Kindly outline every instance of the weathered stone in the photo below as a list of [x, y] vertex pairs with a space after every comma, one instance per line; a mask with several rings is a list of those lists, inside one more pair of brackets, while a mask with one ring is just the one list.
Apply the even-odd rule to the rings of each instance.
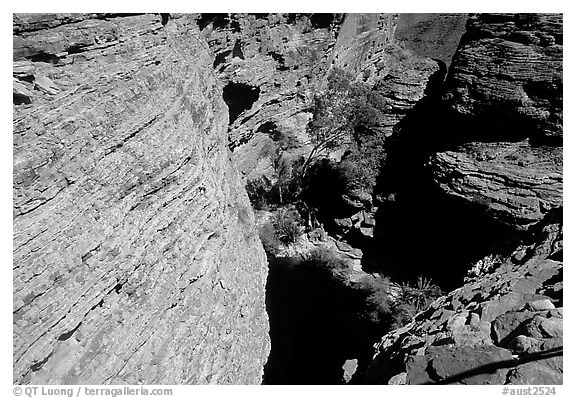
[[492, 346], [481, 346], [477, 347], [455, 347], [449, 348], [429, 347], [427, 354], [431, 361], [431, 367], [437, 376], [441, 379], [445, 379], [451, 377], [455, 378], [454, 382], [466, 384], [504, 384], [507, 370], [495, 368], [491, 371], [481, 372], [479, 374], [462, 377], [460, 375], [468, 371], [473, 371], [483, 366], [488, 366], [495, 365], [499, 362], [512, 360], [512, 356], [510, 352], [504, 349]]
[[528, 353], [538, 351], [541, 344], [541, 339], [519, 335], [514, 338], [508, 345], [508, 347], [513, 353], [517, 354]]
[[376, 224], [375, 220], [372, 214], [368, 212], [364, 212], [363, 222], [365, 226], [372, 227], [374, 227]]
[[14, 61], [13, 64], [13, 75], [20, 78], [28, 77], [33, 76], [36, 70], [36, 68], [33, 63], [27, 60], [21, 60], [19, 61]]
[[550, 365], [550, 361], [538, 361], [536, 362], [532, 362], [520, 365], [514, 369], [513, 369], [508, 377], [507, 384], [534, 385], [561, 385], [563, 382], [562, 373], [562, 369], [554, 364]]
[[350, 228], [353, 226], [353, 223], [351, 219], [349, 218], [343, 218], [341, 219], [334, 219], [335, 224], [340, 227], [343, 228], [349, 229]]
[[[409, 358], [406, 364], [407, 380], [409, 384], [419, 384], [430, 383], [448, 380], [452, 383], [471, 384], [503, 384], [506, 380], [506, 370], [497, 368], [498, 362], [513, 360], [511, 353], [504, 349], [492, 346], [480, 346], [478, 347], [428, 347], [425, 356], [417, 356]], [[485, 366], [491, 370], [473, 372]]]
[[394, 35], [394, 40], [415, 53], [429, 58], [442, 61], [449, 68], [461, 38], [465, 31], [466, 23], [468, 19], [468, 15], [464, 14], [428, 13], [403, 13], [398, 15], [397, 26]]
[[407, 373], [405, 372], [403, 372], [399, 374], [392, 377], [388, 382], [389, 385], [403, 385], [407, 384]]
[[540, 326], [542, 330], [545, 337], [550, 337], [554, 338], [563, 336], [563, 320], [559, 318], [546, 318], [541, 321]]
[[563, 307], [559, 308], [556, 308], [552, 310], [549, 311], [550, 316], [559, 318], [563, 318]]
[[487, 207], [491, 215], [500, 221], [524, 229], [542, 219], [552, 209], [562, 206], [562, 148], [552, 147], [532, 147], [527, 141], [518, 143], [473, 143], [464, 145], [453, 151], [438, 153], [432, 161], [433, 173], [440, 186], [448, 193]]
[[344, 372], [343, 375], [344, 382], [346, 383], [350, 382], [352, 378], [356, 372], [358, 365], [358, 360], [356, 359], [350, 359], [345, 361], [344, 365], [342, 367]]
[[480, 311], [481, 309], [480, 317], [481, 321], [491, 322], [501, 315], [511, 310], [519, 309], [525, 305], [525, 301], [522, 294], [513, 292], [480, 304]]
[[456, 346], [483, 346], [492, 344], [491, 333], [491, 324], [487, 322], [481, 322], [476, 325], [465, 325], [458, 329], [452, 331], [452, 338]]
[[520, 325], [532, 318], [536, 314], [533, 312], [529, 312], [526, 311], [522, 312], [508, 312], [497, 317], [492, 324], [492, 326], [496, 344], [501, 344], [506, 339], [508, 339], [514, 336], [512, 333], [518, 334], [518, 329]]
[[363, 217], [364, 212], [362, 211], [351, 216], [350, 218], [352, 222], [355, 227], [360, 227], [360, 226], [364, 220], [364, 215]]
[[360, 228], [359, 229], [361, 234], [367, 237], [373, 238], [374, 234], [374, 229], [372, 228], [368, 228], [362, 227]]
[[408, 358], [406, 362], [406, 384], [415, 385], [428, 383], [433, 381], [430, 377], [426, 370], [429, 362], [428, 358], [424, 355], [415, 355]]
[[540, 311], [551, 310], [555, 308], [554, 304], [548, 299], [541, 299], [543, 300], [538, 300], [528, 303], [528, 309], [532, 311]]
[[[562, 99], [563, 95], [562, 82], [563, 67], [562, 58], [562, 31], [563, 19], [562, 14], [482, 14], [471, 17], [467, 25], [466, 39], [461, 43], [452, 65], [451, 79], [446, 83], [450, 88], [446, 96], [451, 107], [460, 114], [482, 120], [488, 126], [484, 133], [496, 132], [501, 133], [503, 129], [514, 129], [506, 134], [515, 135], [529, 134], [540, 137], [557, 138], [562, 137]], [[535, 38], [527, 41], [527, 37]]]
[[44, 76], [37, 76], [35, 77], [34, 86], [35, 88], [45, 93], [54, 95], [58, 93], [59, 91], [58, 87], [48, 78]]
[[16, 79], [13, 79], [13, 93], [14, 103], [31, 103], [33, 95], [31, 91], [21, 82]]
[[[267, 263], [254, 226], [252, 211], [239, 177], [229, 158], [227, 143], [228, 110], [222, 99], [222, 89], [212, 70], [213, 58], [199, 37], [194, 19], [189, 16], [173, 18], [163, 27], [160, 16], [151, 14], [97, 19], [85, 15], [77, 17], [35, 17], [15, 15], [15, 56], [36, 59], [43, 50], [48, 62], [35, 62], [36, 85], [58, 86], [58, 95], [36, 95], [32, 105], [14, 107], [13, 162], [13, 192], [14, 270], [13, 381], [17, 384], [196, 384], [201, 383], [260, 384], [269, 349], [268, 321], [264, 304]], [[76, 52], [58, 55], [76, 45]]]

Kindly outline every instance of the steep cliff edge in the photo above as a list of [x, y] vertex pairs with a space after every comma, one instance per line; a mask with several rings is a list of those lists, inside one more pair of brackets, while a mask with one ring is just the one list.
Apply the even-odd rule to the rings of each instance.
[[562, 205], [563, 68], [562, 45], [562, 14], [482, 14], [471, 18], [467, 26], [467, 32], [455, 57], [447, 84], [444, 100], [452, 112], [454, 142], [465, 142], [466, 145], [437, 154], [432, 161], [435, 177], [444, 191], [486, 208], [493, 217], [518, 229], [525, 229], [543, 219], [548, 212]]
[[260, 383], [269, 348], [268, 325], [265, 305], [266, 259], [254, 227], [251, 206], [229, 157], [227, 137], [228, 113], [212, 69], [213, 58], [190, 16], [163, 19], [158, 15], [88, 15], [14, 16], [14, 309], [14, 383], [130, 383], [135, 384]]
[[551, 224], [540, 226], [526, 239], [513, 248], [511, 255], [504, 257], [488, 257], [478, 265], [476, 277], [460, 288], [437, 300], [409, 324], [385, 336], [376, 346], [376, 354], [362, 382], [374, 384], [562, 384], [563, 363], [562, 356], [563, 340], [562, 223], [557, 214], [550, 220]]
[[[377, 345], [372, 364], [360, 380], [365, 383], [416, 384], [561, 384], [563, 377], [563, 345], [562, 142], [562, 15], [542, 14], [484, 14], [471, 17], [450, 69], [441, 100], [422, 105], [413, 115], [414, 123], [399, 132], [398, 156], [420, 152], [395, 166], [409, 168], [413, 178], [397, 185], [407, 210], [417, 202], [409, 196], [429, 193], [426, 204], [441, 208], [443, 224], [424, 223], [426, 233], [435, 232], [440, 238], [431, 237], [429, 247], [442, 247], [436, 259], [425, 249], [423, 256], [412, 255], [411, 260], [439, 270], [439, 275], [460, 272], [470, 265], [470, 279], [462, 286], [436, 301], [406, 326], [384, 336]], [[468, 250], [487, 255], [472, 265]], [[416, 186], [415, 181], [425, 181], [429, 187]], [[456, 234], [464, 237], [462, 246]], [[450, 214], [464, 221], [445, 217]]]

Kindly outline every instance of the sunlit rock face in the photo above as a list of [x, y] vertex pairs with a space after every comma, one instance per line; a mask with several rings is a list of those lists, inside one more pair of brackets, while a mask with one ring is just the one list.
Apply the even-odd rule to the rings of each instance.
[[[432, 180], [432, 185], [440, 190], [437, 203], [456, 203], [471, 210], [469, 214], [457, 207], [459, 217], [468, 216], [459, 233], [475, 230], [479, 236], [470, 247], [475, 247], [484, 237], [498, 232], [494, 225], [471, 221], [475, 213], [479, 220], [490, 220], [506, 228], [501, 237], [485, 250], [486, 256], [470, 266], [469, 277], [462, 286], [437, 300], [407, 325], [384, 336], [375, 347], [375, 355], [361, 382], [392, 384], [561, 384], [563, 380], [563, 259], [562, 86], [562, 16], [549, 14], [483, 14], [472, 16], [449, 70], [442, 97], [442, 120], [437, 122], [434, 138], [442, 142], [435, 147], [429, 143], [426, 171]], [[445, 263], [430, 260], [427, 266], [445, 267]], [[416, 124], [423, 136], [428, 132], [423, 124]], [[449, 241], [447, 255], [454, 243]], [[454, 226], [449, 224], [444, 229], [449, 230]]]
[[446, 86], [444, 101], [453, 113], [455, 139], [464, 145], [435, 155], [431, 162], [436, 180], [445, 192], [484, 207], [493, 217], [519, 229], [525, 229], [543, 219], [549, 211], [562, 206], [563, 69], [562, 16], [555, 14], [482, 14], [470, 18], [465, 35], [454, 59]]
[[227, 143], [228, 111], [222, 97], [222, 87], [213, 74], [213, 54], [199, 35], [195, 20], [189, 16], [83, 14], [14, 15], [14, 254], [13, 383], [155, 384], [224, 383], [260, 383], [269, 348], [268, 325], [265, 303], [266, 259], [254, 227], [251, 207], [238, 175], [231, 162]]
[[376, 353], [361, 382], [372, 384], [562, 384], [563, 376], [563, 239], [561, 215], [557, 214], [535, 229], [533, 237], [511, 246], [509, 256], [490, 256], [482, 260], [470, 271], [475, 276], [460, 288], [437, 300], [427, 309], [416, 316], [413, 322], [384, 336], [376, 346]]

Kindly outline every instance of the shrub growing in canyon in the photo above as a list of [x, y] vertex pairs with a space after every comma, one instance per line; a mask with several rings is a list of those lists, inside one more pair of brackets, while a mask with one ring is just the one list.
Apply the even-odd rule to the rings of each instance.
[[278, 253], [281, 246], [295, 243], [301, 234], [301, 230], [300, 219], [296, 211], [289, 209], [279, 209], [273, 216], [271, 220], [263, 224], [259, 229], [259, 236], [265, 251], [270, 256], [276, 256]]
[[301, 230], [300, 221], [298, 214], [294, 211], [285, 209], [280, 209], [276, 214], [273, 223], [276, 233], [276, 235], [282, 243], [287, 244], [295, 243], [301, 234]]
[[385, 324], [389, 321], [392, 311], [393, 305], [390, 297], [391, 285], [390, 279], [386, 277], [365, 277], [360, 282], [357, 288], [365, 297], [365, 308], [362, 316], [371, 322], [377, 324]]
[[259, 228], [259, 236], [263, 247], [267, 255], [273, 257], [278, 254], [281, 243], [277, 236], [275, 227], [271, 222], [267, 222]]
[[[338, 211], [343, 209], [336, 198], [345, 195], [354, 196], [353, 191], [362, 191], [371, 194], [385, 158], [385, 135], [379, 130], [386, 108], [386, 100], [377, 88], [373, 89], [361, 82], [354, 81], [351, 75], [335, 67], [329, 75], [327, 89], [316, 96], [313, 117], [308, 127], [313, 147], [302, 168], [304, 190], [309, 189], [320, 192], [306, 196], [316, 202], [326, 204]], [[324, 155], [337, 148], [347, 149], [340, 162], [328, 161]], [[320, 181], [320, 185], [329, 187], [325, 190], [317, 190], [310, 181]], [[319, 172], [329, 177], [329, 180], [314, 178]], [[316, 206], [311, 201], [310, 205], [320, 208], [326, 213], [334, 213], [323, 206]]]
[[433, 283], [432, 280], [420, 275], [415, 284], [405, 283], [402, 284], [400, 294], [394, 307], [393, 312], [394, 326], [400, 327], [411, 321], [416, 314], [421, 311], [443, 294], [439, 286]]
[[272, 186], [267, 180], [261, 179], [256, 180], [251, 180], [246, 183], [246, 191], [252, 205], [254, 209], [259, 210], [268, 210], [270, 201], [269, 197], [269, 193]]

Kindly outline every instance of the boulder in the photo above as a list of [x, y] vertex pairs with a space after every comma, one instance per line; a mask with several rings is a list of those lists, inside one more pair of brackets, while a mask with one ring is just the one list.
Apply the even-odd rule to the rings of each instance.
[[342, 367], [344, 372], [343, 375], [343, 379], [345, 383], [349, 383], [356, 372], [356, 371], [358, 367], [358, 360], [356, 359], [350, 359], [345, 361], [344, 365]]
[[556, 309], [553, 303], [548, 299], [540, 299], [542, 300], [538, 300], [529, 302], [527, 306], [529, 310], [534, 311], [543, 311]]
[[439, 382], [445, 382], [463, 384], [503, 384], [506, 380], [506, 369], [498, 368], [502, 362], [512, 361], [513, 357], [508, 350], [488, 345], [490, 346], [467, 347], [428, 347], [425, 356], [409, 359], [406, 366], [408, 384], [425, 384]]
[[33, 95], [31, 91], [26, 87], [26, 85], [16, 79], [13, 79], [13, 100], [15, 104], [28, 103], [32, 102]]
[[46, 76], [36, 76], [35, 78], [34, 85], [35, 89], [36, 89], [45, 93], [53, 95], [58, 94], [59, 90], [56, 84]]
[[36, 68], [32, 62], [28, 60], [13, 61], [13, 76], [20, 78], [24, 78], [34, 76]]

